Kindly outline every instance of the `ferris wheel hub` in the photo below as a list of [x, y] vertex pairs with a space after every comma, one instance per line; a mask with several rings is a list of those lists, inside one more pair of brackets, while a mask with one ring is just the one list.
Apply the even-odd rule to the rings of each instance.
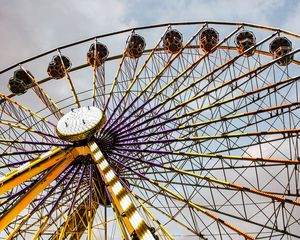
[[68, 113], [61, 118], [58, 122], [56, 129], [57, 134], [62, 140], [70, 142], [76, 142], [84, 140], [89, 138], [98, 130], [102, 127], [106, 120], [103, 111], [96, 107], [92, 106], [82, 107], [73, 109]]

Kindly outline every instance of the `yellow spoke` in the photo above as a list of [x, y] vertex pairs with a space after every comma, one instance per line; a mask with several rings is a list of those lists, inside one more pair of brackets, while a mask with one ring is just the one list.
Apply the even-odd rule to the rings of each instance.
[[60, 60], [66, 76], [71, 89], [71, 91], [73, 95], [73, 97], [78, 108], [80, 107], [80, 103], [76, 92], [75, 89], [74, 85], [71, 78], [65, 65], [61, 55], [60, 50], [57, 50], [58, 54], [60, 58]]
[[58, 119], [59, 119], [63, 116], [63, 112], [45, 91], [38, 83], [34, 77], [30, 75], [26, 69], [21, 65], [20, 66], [21, 68], [27, 75], [31, 80], [34, 85], [33, 90], [36, 94], [46, 106], [54, 116]]

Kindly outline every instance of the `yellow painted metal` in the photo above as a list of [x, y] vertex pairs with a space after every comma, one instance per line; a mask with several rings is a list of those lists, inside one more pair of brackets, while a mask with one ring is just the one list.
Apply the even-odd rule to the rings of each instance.
[[129, 196], [128, 192], [121, 184], [119, 178], [115, 175], [106, 159], [104, 157], [99, 148], [95, 142], [91, 142], [88, 144], [90, 149], [92, 158], [96, 162], [98, 170], [107, 187], [107, 189], [111, 197], [111, 200], [116, 209], [119, 214], [120, 212], [121, 220], [125, 226], [130, 236], [135, 232], [139, 238], [139, 239], [144, 240], [149, 239], [154, 240], [153, 234], [152, 236], [147, 225], [142, 218], [141, 218]]
[[75, 89], [74, 85], [70, 76], [67, 69], [66, 68], [63, 60], [61, 54], [60, 50], [57, 50], [59, 56], [64, 70], [66, 76], [71, 89], [71, 91], [73, 95], [73, 97], [78, 108], [80, 108], [80, 103], [76, 92]]
[[152, 208], [156, 210], [158, 212], [165, 216], [174, 222], [175, 222], [192, 233], [196, 235], [198, 235], [200, 234], [196, 231], [192, 229], [188, 226], [181, 222], [173, 216], [169, 214], [165, 211], [164, 212], [161, 208], [157, 208], [155, 205], [151, 204], [151, 201], [148, 201], [144, 199], [140, 196], [136, 196], [139, 198], [148, 205]]
[[150, 179], [146, 179], [150, 182], [156, 186], [157, 186], [166, 192], [170, 194], [176, 198], [178, 200], [187, 204], [191, 207], [204, 214], [212, 218], [216, 221], [224, 225], [233, 230], [247, 239], [251, 239], [254, 240], [256, 239], [252, 236], [244, 232], [236, 227], [232, 225], [220, 218], [209, 212], [209, 211], [202, 207], [198, 205], [176, 193], [163, 186], [158, 182], [156, 180]]
[[[162, 76], [162, 75], [178, 57], [181, 56], [182, 51], [188, 46], [190, 45], [190, 44], [207, 25], [206, 24], [202, 26], [202, 28], [197, 31], [188, 42], [184, 45], [182, 49], [175, 54], [174, 55], [170, 61], [168, 61], [160, 71], [145, 87], [139, 94], [138, 97], [139, 97], [146, 92], [149, 87]], [[169, 86], [176, 81], [183, 75], [188, 71], [191, 69], [202, 60], [204, 60], [202, 59], [208, 55], [206, 54], [205, 54], [199, 58], [192, 64], [190, 64], [188, 68], [187, 68], [183, 71], [175, 78], [170, 81], [167, 85], [162, 88], [151, 97], [148, 99], [151, 100], [159, 95]]]
[[[285, 159], [269, 158], [255, 157], [243, 156], [225, 155], [209, 153], [188, 152], [174, 151], [167, 151], [162, 153], [164, 154], [167, 153], [167, 154], [180, 155], [182, 156], [199, 157], [213, 158], [222, 159], [245, 160], [245, 161], [262, 162], [279, 163], [292, 164], [299, 164], [299, 160], [295, 160], [294, 158], [293, 160]], [[119, 150], [130, 151], [130, 152], [135, 151], [146, 152], [162, 154], [161, 153], [159, 150], [153, 149], [132, 149], [122, 148], [116, 147], [115, 149]]]
[[[181, 125], [177, 128], [182, 129], [183, 129], [191, 127], [196, 127], [209, 124], [218, 122], [223, 121], [229, 120], [237, 118], [244, 117], [261, 113], [275, 110], [279, 109], [288, 108], [295, 106], [299, 106], [300, 104], [300, 102], [294, 102], [296, 103], [286, 104], [280, 105], [266, 108], [260, 109], [256, 111], [254, 111], [238, 114], [231, 115], [222, 117], [223, 118], [218, 118], [210, 120], [199, 122], [193, 124], [187, 125]], [[181, 118], [181, 116], [177, 116], [177, 118]]]
[[59, 235], [58, 239], [61, 240], [62, 240], [66, 237], [65, 236], [66, 229], [69, 223], [70, 216], [68, 214], [66, 217], [65, 223], [64, 223]]
[[0, 124], [1, 124], [11, 127], [21, 129], [25, 131], [32, 132], [39, 134], [41, 133], [35, 132], [37, 131], [31, 128], [25, 127], [21, 125], [16, 124], [9, 122], [1, 120], [0, 119]]
[[243, 191], [249, 192], [266, 197], [270, 198], [277, 201], [291, 203], [295, 205], [300, 205], [300, 202], [298, 201], [289, 199], [272, 194], [268, 193], [255, 189], [253, 189], [236, 184], [225, 181], [219, 180], [214, 178], [191, 172], [180, 169], [175, 168], [165, 165], [161, 166], [165, 169], [173, 171], [179, 173], [187, 175], [206, 180], [207, 181], [217, 183], [222, 185], [227, 186]]
[[33, 240], [37, 240], [42, 230], [46, 224], [47, 220], [48, 222], [49, 217], [47, 216], [46, 215], [42, 221], [42, 223], [39, 227], [37, 231], [32, 239]]
[[[57, 112], [58, 113], [61, 115], [63, 115], [62, 111], [57, 105], [51, 98], [38, 83], [34, 77], [30, 75], [26, 69], [20, 64], [21, 69], [26, 73], [29, 78], [30, 76], [30, 78], [33, 83], [39, 90], [41, 94], [44, 99], [42, 99], [43, 102], [46, 101], [54, 107], [53, 111], [50, 107], [50, 111], [55, 115], [53, 116], [57, 116]], [[57, 111], [53, 112], [54, 108]]]
[[[190, 70], [196, 66], [198, 64], [204, 59], [205, 59], [210, 52], [207, 52], [199, 57], [196, 61], [188, 66], [188, 67], [169, 82], [162, 88], [149, 98], [149, 100], [151, 100], [158, 96], [164, 91], [171, 85], [183, 76]], [[224, 40], [216, 45], [211, 51], [214, 51], [214, 49], [217, 49], [219, 45], [220, 45], [237, 32], [243, 27], [241, 26], [240, 26], [236, 29], [225, 38], [224, 39]], [[184, 88], [179, 91], [175, 93], [167, 99], [161, 103], [163, 103], [163, 104], [171, 99], [172, 99], [181, 93], [187, 90], [190, 86], [189, 86], [185, 88]], [[194, 85], [204, 79], [204, 78], [205, 77], [201, 77], [193, 83], [191, 84]], [[185, 102], [181, 103], [178, 106], [183, 104], [183, 106]], [[180, 51], [176, 54], [181, 54], [181, 51]], [[151, 82], [148, 84], [149, 85]], [[175, 107], [171, 108], [172, 109]]]
[[11, 240], [14, 236], [19, 230], [27, 221], [31, 215], [29, 214], [28, 214], [22, 219], [21, 223], [18, 224], [15, 228], [9, 235], [6, 239], [7, 240]]
[[130, 191], [131, 195], [134, 196], [139, 203], [142, 207], [144, 211], [148, 213], [148, 214], [152, 219], [154, 221], [157, 223], [162, 231], [169, 239], [174, 240], [174, 238], [166, 229], [155, 217], [145, 205], [137, 195], [132, 191]]
[[63, 151], [62, 149], [57, 147], [58, 148], [54, 148], [48, 152], [41, 155], [38, 158], [31, 161], [27, 163], [22, 165], [18, 168], [10, 172], [3, 176], [0, 180], [0, 195], [1, 195], [18, 185], [22, 183], [32, 177], [49, 168], [58, 162], [64, 157], [67, 152]]
[[[53, 158], [58, 160], [54, 166], [52, 167], [46, 175], [40, 180], [27, 192], [23, 196], [4, 214], [0, 218], [0, 232], [21, 212], [26, 208], [37, 195], [41, 192], [59, 175], [74, 161], [77, 156], [82, 155], [86, 155], [87, 151], [86, 147], [77, 147], [72, 149], [69, 153], [65, 153], [64, 157], [58, 158]], [[51, 161], [51, 157], [49, 160]], [[10, 179], [10, 177], [7, 178]], [[29, 171], [30, 173], [30, 168]]]
[[196, 157], [206, 157], [211, 158], [230, 159], [238, 160], [253, 161], [271, 162], [278, 163], [295, 164], [299, 164], [299, 161], [297, 160], [280, 159], [270, 158], [253, 157], [243, 156], [224, 155], [206, 153], [188, 152], [186, 152], [174, 151], [169, 154], [180, 155]]
[[[5, 94], [0, 93], [0, 97], [4, 98], [5, 100], [10, 102], [16, 106], [19, 107], [30, 114], [30, 115], [34, 116], [39, 119], [45, 122], [50, 123], [47, 119], [34, 112], [28, 108], [24, 106], [12, 99], [7, 96], [3, 95]], [[9, 114], [8, 112], [4, 111], [3, 111], [5, 114], [9, 116], [18, 121], [20, 120], [18, 119], [16, 119]]]
[[[299, 77], [292, 77], [294, 78], [289, 78], [273, 84], [268, 85], [250, 92], [243, 93], [234, 97], [226, 99], [222, 101], [217, 102], [202, 108], [200, 108], [184, 114], [176, 116], [177, 120], [178, 119], [198, 113], [202, 112], [202, 111], [210, 109], [217, 106], [231, 102], [235, 100], [250, 96], [256, 93], [273, 88], [274, 88], [279, 85], [284, 84], [298, 80]], [[197, 95], [177, 105], [170, 109], [171, 110], [177, 109], [179, 107], [187, 105], [187, 104], [213, 92], [237, 81], [252, 74], [255, 74], [257, 70], [255, 69], [236, 78], [219, 85], [211, 89]], [[262, 67], [260, 68], [266, 68], [268, 67], [272, 64], [270, 63], [271, 62], [267, 63]], [[175, 96], [171, 96], [170, 99], [171, 99]], [[200, 78], [203, 79], [205, 78]]]
[[[136, 74], [134, 78], [128, 87], [123, 95], [124, 98], [128, 93], [130, 93], [131, 90], [133, 86], [139, 78], [144, 69], [147, 65], [149, 61], [152, 57], [156, 51], [160, 46], [160, 44], [163, 38], [161, 38], [156, 45], [147, 56], [147, 58], [144, 62], [137, 74]], [[161, 35], [163, 36], [166, 34]], [[168, 29], [165, 31], [166, 32]], [[145, 89], [144, 91], [146, 91]]]
[[94, 53], [94, 57], [93, 72], [93, 104], [95, 107], [96, 97], [96, 91], [97, 85], [96, 87], [97, 74], [97, 70], [96, 72], [97, 66], [97, 41], [95, 38]]
[[88, 212], [88, 240], [91, 240], [92, 230], [92, 221], [93, 223], [92, 213], [90, 209]]
[[196, 140], [202, 140], [220, 138], [229, 138], [236, 137], [234, 138], [242, 137], [253, 136], [264, 135], [283, 134], [291, 134], [296, 133], [297, 135], [300, 131], [300, 129], [286, 129], [282, 130], [265, 131], [255, 132], [246, 132], [230, 134], [223, 133], [225, 134], [216, 135], [208, 136], [210, 135], [196, 136], [180, 138], [176, 139], [176, 141], [181, 141]]
[[18, 168], [10, 172], [3, 176], [0, 180], [0, 195], [1, 195], [18, 185], [24, 182], [34, 176], [42, 172], [51, 167], [65, 158], [70, 157], [74, 157], [79, 151], [83, 155], [87, 155], [88, 153], [84, 147], [80, 147], [72, 148], [66, 150], [62, 150], [61, 148], [56, 147], [46, 153], [41, 154], [38, 158], [31, 161], [22, 165]]
[[114, 212], [117, 223], [121, 232], [122, 238], [124, 240], [129, 240], [129, 238], [127, 234], [127, 232], [121, 219], [122, 219], [122, 218], [116, 207], [115, 208], [114, 203], [110, 204], [112, 205], [113, 211]]
[[126, 47], [123, 52], [122, 58], [119, 64], [119, 65], [116, 75], [114, 79], [110, 90], [107, 105], [112, 96], [112, 94], [116, 85], [117, 81], [119, 75], [124, 61], [126, 56]]
[[96, 210], [98, 208], [99, 204], [98, 202], [95, 207], [91, 211], [87, 211], [87, 207], [88, 199], [85, 199], [80, 205], [76, 207], [71, 215], [67, 215], [65, 221], [62, 225], [56, 232], [53, 239], [57, 240], [67, 239], [70, 235], [70, 239], [77, 239], [78, 236], [81, 236], [89, 225], [89, 222], [93, 223], [92, 222], [95, 216]]
[[[247, 239], [251, 239], [254, 240], [255, 238], [249, 234], [248, 234], [234, 226], [220, 218], [216, 216], [207, 210], [206, 211], [205, 207], [199, 205], [185, 198], [179, 194], [178, 194], [173, 191], [162, 185], [157, 181], [156, 180], [145, 177], [144, 178], [145, 180], [151, 183], [155, 186], [156, 186], [165, 192], [169, 193], [172, 196], [179, 201], [183, 202], [184, 203], [198, 211], [201, 212], [206, 215], [213, 219], [217, 222], [224, 225], [233, 230]], [[127, 168], [132, 171], [134, 171], [128, 167]], [[146, 189], [149, 190], [151, 189]]]

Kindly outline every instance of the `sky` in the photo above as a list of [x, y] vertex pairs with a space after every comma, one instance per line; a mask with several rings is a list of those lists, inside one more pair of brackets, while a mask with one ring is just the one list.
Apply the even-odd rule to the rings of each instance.
[[175, 0], [146, 0], [84, 0], [50, 0], [33, 0], [27, 1], [23, 0], [1, 0], [0, 15], [0, 70], [20, 61], [56, 47], [96, 35], [128, 28], [167, 22], [196, 21], [215, 20], [253, 23], [280, 28], [297, 33], [300, 32], [299, 18], [300, 1], [292, 0], [253, 0], [249, 1], [229, 0]]

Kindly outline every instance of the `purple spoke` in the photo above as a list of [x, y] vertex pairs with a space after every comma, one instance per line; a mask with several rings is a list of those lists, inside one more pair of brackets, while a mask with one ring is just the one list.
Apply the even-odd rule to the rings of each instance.
[[30, 159], [28, 160], [20, 161], [12, 163], [11, 163], [4, 165], [0, 165], [0, 170], [2, 168], [11, 167], [16, 165], [20, 165], [28, 162], [32, 160]]
[[[208, 56], [209, 53], [206, 53], [189, 66], [181, 73], [171, 81], [171, 82], [167, 84], [170, 85], [170, 83], [176, 82], [180, 77], [184, 73], [188, 73], [186, 72], [190, 71], [186, 76], [185, 78], [188, 78], [192, 72], [191, 70], [197, 66], [200, 62], [203, 59]], [[156, 93], [153, 98], [150, 98], [139, 107], [126, 117], [119, 123], [114, 127], [116, 129], [124, 123], [132, 116], [138, 112], [142, 109], [155, 98], [158, 94], [159, 93]], [[128, 110], [132, 108], [134, 103], [140, 98], [141, 94], [140, 93], [133, 101], [122, 113], [110, 126], [111, 129], [117, 120], [121, 118]], [[228, 40], [234, 34], [242, 27], [239, 27], [231, 33], [213, 48], [214, 49], [215, 49]], [[147, 114], [153, 111], [165, 103], [163, 102], [160, 103], [153, 108], [151, 109], [147, 112], [143, 114], [138, 116], [133, 122], [134, 122]], [[161, 76], [164, 72], [163, 72], [158, 75], [158, 80], [159, 80]], [[127, 125], [131, 125], [132, 122], [128, 123], [130, 124], [125, 125], [125, 128]], [[236, 59], [234, 58], [229, 62], [230, 65], [230, 62]], [[236, 58], [237, 58], [242, 55], [238, 55]], [[181, 49], [180, 53], [184, 50], [182, 49]], [[175, 59], [178, 54], [173, 58]], [[120, 129], [124, 129], [124, 125], [123, 124], [123, 128]], [[221, 69], [223, 66], [222, 64]], [[159, 90], [160, 91], [163, 89]]]
[[6, 139], [2, 139], [1, 138], [0, 143], [9, 143], [13, 144], [16, 143], [23, 144], [38, 145], [55, 146], [64, 146], [64, 147], [68, 146], [72, 146], [71, 144], [67, 143], [58, 143], [50, 142], [52, 143], [46, 142], [34, 141], [12, 140], [13, 141]]
[[72, 210], [74, 206], [76, 197], [77, 197], [77, 194], [79, 190], [81, 183], [82, 185], [82, 180], [85, 172], [86, 166], [85, 164], [81, 173], [80, 178], [77, 184], [74, 194], [73, 198], [71, 202], [71, 204], [68, 211], [67, 216], [70, 216]]
[[89, 176], [90, 176], [89, 181], [89, 190], [90, 190], [89, 194], [88, 205], [89, 209], [87, 210], [91, 210], [92, 200], [92, 187], [93, 173], [92, 162], [90, 163]]
[[79, 165], [75, 171], [72, 176], [68, 181], [61, 193], [59, 197], [56, 200], [50, 211], [49, 211], [47, 215], [50, 217], [54, 210], [56, 209], [59, 202], [67, 190], [77, 174], [81, 167], [81, 165]]
[[[71, 172], [75, 167], [76, 166], [72, 166], [62, 177], [50, 190], [38, 203], [38, 204], [34, 206], [34, 208], [30, 211], [29, 215], [32, 216], [38, 209], [50, 196], [57, 188], [66, 178]], [[30, 188], [35, 185], [38, 181], [39, 180], [36, 180], [28, 186], [23, 189], [20, 191], [14, 194], [9, 197], [10, 199], [19, 196], [20, 192], [22, 192]]]
[[[146, 119], [140, 123], [127, 129], [123, 131], [118, 132], [119, 137], [124, 133], [133, 130], [133, 129], [143, 125], [148, 122], [152, 121], [166, 114], [184, 106], [193, 101], [205, 96], [218, 89], [231, 84], [238, 81], [246, 76], [251, 75], [248, 81], [255, 77], [258, 74], [264, 71], [274, 64], [278, 60], [272, 60], [272, 61], [261, 66], [249, 72], [231, 80], [221, 84], [216, 89], [216, 87], [210, 90], [208, 90], [190, 99], [184, 103], [184, 105], [180, 104], [157, 115]], [[137, 121], [141, 118], [150, 113], [170, 100], [174, 97], [171, 98], [167, 98], [165, 102], [164, 101], [160, 103], [151, 109], [146, 112], [141, 114], [130, 122], [122, 126], [121, 128], [117, 129], [118, 131], [124, 129], [128, 127], [133, 123]], [[250, 93], [244, 93], [238, 96], [231, 100], [236, 100], [246, 96]], [[175, 117], [176, 118], [166, 120], [163, 124], [179, 119]], [[144, 108], [144, 104], [132, 113], [133, 114]], [[300, 77], [294, 77], [296, 78], [287, 79], [287, 81], [295, 81]], [[283, 84], [286, 82], [282, 80], [280, 83], [271, 85], [272, 86]], [[209, 73], [205, 78], [213, 74], [215, 70]], [[195, 83], [190, 85], [187, 89], [196, 84], [197, 80]], [[293, 52], [295, 53], [300, 51], [300, 49], [298, 49]], [[227, 93], [225, 96], [229, 95], [231, 93]], [[222, 72], [216, 76], [217, 78]], [[202, 90], [205, 89], [205, 85]], [[263, 91], [266, 88], [262, 88]], [[178, 92], [174, 96], [177, 96]], [[195, 113], [199, 113], [197, 110]], [[129, 135], [124, 135], [125, 137]], [[225, 70], [227, 69], [223, 69], [223, 71]]]
[[[118, 135], [118, 139], [123, 139], [130, 140], [137, 139], [142, 137], [146, 137], [169, 132], [182, 129], [180, 126], [173, 129], [174, 130], [170, 129], [164, 131], [151, 133], [149, 134], [138, 136], [131, 138], [128, 139], [128, 137], [152, 128], [161, 126], [173, 121], [178, 120], [178, 119], [179, 118], [175, 117], [153, 125], [148, 126], [144, 128], [131, 132], [122, 135], [122, 133], [124, 133], [135, 128], [136, 127], [144, 124], [147, 120], [125, 131], [121, 132], [119, 136]], [[234, 101], [242, 98], [247, 97], [262, 91], [283, 85], [283, 86], [280, 87], [283, 88], [287, 86], [283, 84], [290, 84], [299, 79], [300, 75], [296, 77], [287, 79], [277, 83], [269, 85], [259, 89], [257, 89], [251, 92], [244, 93], [233, 98], [229, 99], [228, 99], [226, 103]], [[214, 102], [213, 104], [201, 109], [194, 111], [193, 114], [198, 113], [199, 113], [210, 108], [216, 107], [223, 103]], [[184, 128], [194, 127], [199, 125], [208, 124], [205, 122], [201, 122], [195, 124], [184, 126]], [[183, 117], [191, 115], [190, 113], [186, 113], [180, 117]], [[266, 94], [261, 96], [261, 98], [266, 96], [270, 93], [266, 92]], [[217, 121], [221, 121], [224, 119], [220, 119]], [[277, 88], [277, 90], [279, 89], [281, 88]]]
[[0, 153], [0, 157], [4, 156], [17, 155], [27, 154], [42, 153], [50, 151], [48, 150], [37, 150], [33, 151], [29, 151], [13, 152], [8, 152]]
[[[155, 76], [154, 80], [157, 81], [160, 79], [163, 74], [172, 63], [180, 56], [183, 51], [197, 36], [206, 26], [207, 25], [203, 25], [201, 29], [200, 28], [194, 36], [189, 40], [183, 48], [181, 48], [179, 52], [175, 54], [175, 55], [159, 73]], [[131, 109], [134, 104], [142, 95], [143, 94], [139, 94], [129, 105], [124, 111], [122, 111], [121, 115], [116, 118], [111, 124], [109, 127], [110, 128], [130, 109]], [[117, 127], [125, 121], [127, 120], [127, 118], [131, 116], [134, 112], [132, 113], [118, 124], [117, 124], [116, 128]], [[193, 68], [197, 63], [197, 62], [190, 66], [184, 71], [186, 72]], [[149, 86], [144, 89], [145, 92]]]

